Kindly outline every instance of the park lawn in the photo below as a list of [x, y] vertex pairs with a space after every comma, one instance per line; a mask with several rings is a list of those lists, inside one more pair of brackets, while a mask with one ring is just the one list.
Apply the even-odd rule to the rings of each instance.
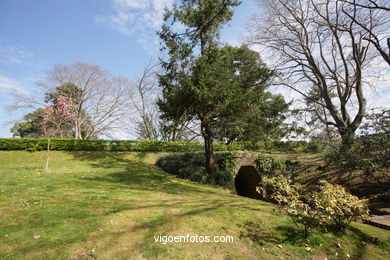
[[[390, 259], [390, 232], [362, 224], [356, 223], [343, 235], [318, 230], [307, 239], [293, 232], [291, 222], [277, 210], [273, 204], [236, 196], [229, 190], [179, 179], [164, 173], [151, 165], [159, 154], [108, 152], [51, 152], [50, 173], [44, 173], [46, 152], [0, 151], [0, 259], [310, 259], [314, 256], [326, 256], [331, 259], [345, 259], [347, 254], [353, 258], [376, 259]], [[155, 242], [154, 237], [160, 235], [187, 235], [234, 236], [234, 243], [177, 243], [163, 244]]]

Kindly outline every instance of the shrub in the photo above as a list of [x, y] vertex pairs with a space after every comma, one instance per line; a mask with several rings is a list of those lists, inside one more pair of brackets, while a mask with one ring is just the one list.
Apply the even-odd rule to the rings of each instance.
[[281, 210], [285, 212], [292, 220], [297, 229], [307, 236], [316, 225], [334, 225], [338, 230], [343, 231], [354, 219], [363, 217], [368, 215], [368, 207], [367, 200], [361, 200], [347, 192], [343, 187], [325, 182], [323, 182], [319, 192], [314, 193], [313, 195], [308, 197], [303, 195], [302, 186], [291, 184], [291, 180], [283, 176], [279, 175], [271, 178], [263, 177], [259, 187], [256, 189], [264, 198], [273, 200], [277, 202]]
[[312, 210], [310, 206], [305, 202], [303, 197], [300, 192], [300, 187], [296, 185], [292, 185], [290, 179], [280, 175], [273, 178], [263, 177], [259, 187], [258, 186], [257, 190], [262, 196], [266, 198], [271, 199], [277, 202], [281, 210], [287, 214], [291, 219], [295, 226], [298, 231], [303, 233], [304, 235], [308, 236], [312, 230], [318, 223], [320, 219], [318, 212]]
[[[188, 179], [194, 181], [202, 183], [209, 183], [209, 176], [206, 170], [204, 153], [200, 152], [194, 152], [190, 153], [179, 153], [166, 155], [161, 157], [157, 160], [156, 165], [165, 171], [169, 173], [177, 176], [184, 179]], [[215, 160], [216, 184], [226, 187], [233, 187], [233, 172], [235, 168], [235, 158], [234, 154], [227, 152], [221, 153], [215, 153]]]
[[271, 175], [282, 173], [284, 174], [286, 171], [286, 160], [276, 159], [269, 157], [264, 156], [261, 154], [259, 154], [255, 162], [256, 163], [256, 167], [262, 174]]
[[321, 143], [317, 141], [312, 141], [306, 144], [308, 145], [305, 146], [303, 151], [307, 153], [319, 153], [323, 148]]
[[274, 170], [274, 159], [269, 157], [266, 157], [262, 155], [258, 155], [257, 159], [256, 160], [256, 166], [258, 170], [262, 173], [269, 174]]
[[236, 166], [235, 155], [232, 153], [217, 153], [216, 156], [216, 164], [217, 168], [216, 183], [225, 186], [231, 186], [233, 185], [232, 178]]
[[313, 201], [316, 209], [320, 211], [330, 219], [333, 223], [339, 230], [343, 230], [349, 225], [351, 221], [357, 218], [361, 218], [368, 215], [368, 201], [364, 199], [360, 200], [358, 197], [354, 196], [347, 192], [345, 188], [339, 185], [331, 184], [327, 182], [323, 181], [319, 192], [314, 193], [313, 197]]

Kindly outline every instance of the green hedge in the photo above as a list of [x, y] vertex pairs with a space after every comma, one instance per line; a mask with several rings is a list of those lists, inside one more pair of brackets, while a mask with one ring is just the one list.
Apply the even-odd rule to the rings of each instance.
[[[156, 141], [139, 141], [117, 140], [87, 140], [65, 139], [52, 139], [50, 150], [83, 151], [128, 151], [151, 152], [184, 152], [203, 151], [203, 142], [178, 142]], [[0, 138], [0, 150], [21, 150], [38, 151], [47, 149], [47, 139], [43, 138]], [[215, 145], [215, 150], [218, 151], [245, 150], [254, 150], [258, 149], [258, 146], [249, 142], [241, 142], [228, 145], [216, 142]]]
[[[159, 158], [156, 163], [161, 169], [180, 178], [187, 179], [201, 183], [211, 183], [205, 165], [205, 155], [201, 152], [187, 152], [185, 153], [178, 153], [165, 155]], [[233, 188], [233, 178], [234, 170], [236, 165], [234, 153], [226, 152], [217, 152], [215, 155], [215, 184], [229, 188]]]
[[[86, 140], [66, 139], [51, 139], [51, 150], [86, 151], [128, 151], [151, 152], [186, 152], [203, 151], [203, 142], [187, 142], [147, 141], [112, 140], [98, 140], [90, 139]], [[311, 147], [315, 144], [302, 141], [289, 141], [285, 142], [281, 141], [266, 141], [257, 143], [247, 142], [236, 142], [229, 145], [219, 142], [214, 142], [214, 147], [215, 151], [257, 151], [261, 150], [270, 151], [282, 151], [313, 152]], [[19, 150], [38, 151], [47, 149], [47, 139], [43, 138], [0, 138], [0, 150]]]

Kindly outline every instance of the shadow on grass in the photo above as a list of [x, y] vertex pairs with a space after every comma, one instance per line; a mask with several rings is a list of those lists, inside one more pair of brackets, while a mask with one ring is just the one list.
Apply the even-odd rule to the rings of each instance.
[[[116, 152], [69, 152], [76, 160], [89, 161], [89, 165], [95, 168], [106, 169], [111, 173], [102, 176], [82, 178], [82, 180], [94, 181], [110, 183], [117, 183], [128, 186], [129, 189], [139, 190], [161, 192], [172, 194], [186, 194], [195, 192], [198, 193], [215, 194], [217, 193], [209, 189], [204, 189], [208, 186], [198, 188], [190, 183], [178, 183], [175, 176], [171, 176], [166, 173], [140, 162], [135, 159], [128, 159], [123, 157], [127, 154], [126, 153]], [[143, 158], [146, 154], [137, 155], [138, 159]]]
[[264, 245], [266, 243], [272, 243], [277, 244], [281, 242], [280, 237], [270, 228], [261, 221], [247, 221], [242, 225], [243, 229], [240, 234], [240, 238], [248, 238], [254, 242], [260, 245]]
[[309, 236], [304, 235], [304, 233], [296, 229], [292, 226], [286, 225], [280, 225], [275, 228], [275, 230], [279, 232], [281, 234], [282, 238], [280, 239], [280, 243], [284, 243], [294, 245], [304, 245], [308, 237]]

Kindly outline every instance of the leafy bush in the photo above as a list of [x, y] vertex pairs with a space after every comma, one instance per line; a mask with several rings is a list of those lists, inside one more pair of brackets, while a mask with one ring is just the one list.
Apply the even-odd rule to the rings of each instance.
[[368, 200], [360, 200], [358, 197], [354, 196], [347, 192], [345, 188], [339, 185], [331, 184], [327, 182], [323, 181], [319, 192], [314, 193], [313, 197], [313, 201], [316, 209], [320, 211], [330, 219], [331, 219], [333, 223], [339, 230], [343, 230], [349, 225], [352, 220], [366, 216], [369, 212], [368, 207]]
[[291, 184], [291, 180], [283, 176], [279, 175], [271, 178], [267, 177], [263, 177], [259, 187], [256, 189], [264, 198], [273, 200], [277, 202], [281, 210], [285, 212], [292, 220], [298, 230], [308, 235], [314, 227], [321, 224], [326, 225], [333, 225], [339, 230], [344, 230], [350, 223], [354, 219], [368, 215], [368, 207], [367, 200], [361, 200], [347, 192], [343, 187], [325, 182], [323, 182], [319, 192], [309, 196], [305, 196], [301, 186]]
[[287, 167], [286, 160], [276, 159], [269, 157], [264, 156], [261, 154], [259, 154], [255, 162], [256, 163], [256, 167], [259, 171], [260, 173], [268, 175], [272, 175], [282, 173], [286, 173]]
[[256, 166], [260, 173], [271, 174], [274, 169], [274, 159], [269, 157], [266, 157], [260, 154], [258, 156], [256, 160]]
[[280, 207], [280, 209], [286, 213], [292, 220], [297, 230], [301, 232], [307, 236], [311, 232], [313, 228], [319, 221], [319, 216], [318, 212], [312, 210], [310, 206], [304, 201], [303, 197], [299, 191], [301, 187], [294, 185], [292, 185], [290, 180], [283, 176], [280, 175], [273, 178], [263, 177], [259, 187], [257, 187], [257, 191], [264, 197], [276, 201]]
[[[187, 179], [201, 183], [209, 183], [209, 176], [206, 170], [204, 153], [198, 152], [192, 153], [179, 153], [166, 155], [161, 157], [157, 160], [156, 165], [165, 171], [172, 174], [184, 179]], [[234, 154], [227, 152], [223, 153], [215, 153], [215, 162], [216, 184], [227, 187], [233, 187], [233, 172], [235, 168], [235, 158]]]
[[308, 145], [305, 146], [303, 151], [307, 153], [319, 153], [323, 148], [323, 144], [317, 141], [312, 141], [306, 144]]

